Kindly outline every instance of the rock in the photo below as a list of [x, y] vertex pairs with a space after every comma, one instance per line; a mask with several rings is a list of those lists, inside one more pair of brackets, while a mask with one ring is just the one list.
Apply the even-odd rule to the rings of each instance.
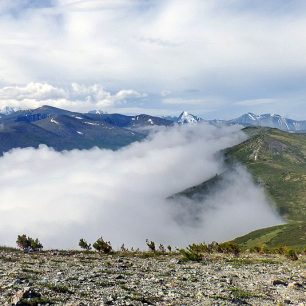
[[288, 285], [288, 283], [282, 280], [277, 279], [272, 281], [272, 285], [277, 286], [279, 285], [286, 286]]
[[122, 275], [119, 275], [115, 278], [118, 280], [124, 279], [126, 278]]
[[[33, 288], [43, 296], [40, 303], [63, 303], [55, 305], [76, 306], [90, 305], [94, 306], [111, 305], [117, 306], [166, 305], [195, 305], [195, 300], [198, 305], [252, 305], [271, 306], [278, 300], [281, 305], [285, 305], [285, 301], [291, 305], [304, 306], [306, 281], [302, 274], [304, 270], [303, 259], [298, 262], [293, 262], [277, 255], [271, 255], [271, 262], [259, 254], [247, 254], [238, 259], [229, 258], [228, 255], [208, 255], [205, 264], [185, 261], [178, 265], [180, 254], [145, 258], [131, 255], [127, 258], [93, 253], [78, 253], [72, 254], [61, 252], [55, 256], [50, 252], [30, 255], [19, 252], [11, 253], [5, 252], [0, 250], [0, 306], [22, 305], [19, 301], [32, 303], [37, 305], [35, 299], [25, 298], [29, 288]], [[14, 303], [9, 303], [14, 295]], [[34, 285], [24, 285], [30, 282]], [[122, 264], [127, 267], [123, 269]], [[56, 274], [60, 271], [61, 275]]]
[[285, 299], [284, 302], [284, 304], [291, 304], [291, 301], [289, 299]]
[[293, 289], [298, 289], [303, 288], [303, 285], [297, 282], [293, 282], [288, 284], [288, 288]]
[[25, 287], [25, 288], [20, 290], [16, 293], [14, 297], [12, 297], [11, 302], [12, 304], [17, 306], [18, 305], [23, 305], [22, 300], [25, 299], [40, 298], [41, 296], [41, 294], [35, 291], [29, 287]]

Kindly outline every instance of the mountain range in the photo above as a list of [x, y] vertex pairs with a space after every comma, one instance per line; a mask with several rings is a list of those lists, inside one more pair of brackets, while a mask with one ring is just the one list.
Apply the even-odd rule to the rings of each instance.
[[232, 124], [239, 124], [245, 126], [254, 126], [267, 127], [276, 128], [284, 131], [293, 132], [306, 132], [306, 121], [299, 121], [291, 119], [286, 118], [276, 114], [268, 114], [256, 115], [252, 113], [247, 113], [235, 119], [233, 119], [226, 122]]
[[113, 149], [118, 149], [133, 142], [143, 140], [152, 126], [169, 126], [177, 124], [181, 125], [188, 124], [195, 125], [201, 122], [205, 122], [217, 126], [225, 126], [238, 124], [244, 126], [262, 126], [275, 128], [290, 132], [306, 132], [306, 121], [297, 121], [273, 114], [256, 115], [252, 113], [245, 114], [235, 119], [229, 120], [206, 120], [184, 111], [177, 117], [159, 117], [142, 114], [134, 116], [130, 116], [119, 114], [107, 114], [100, 110], [94, 110], [87, 113], [79, 113], [53, 107], [47, 105], [36, 109], [22, 110], [11, 107], [5, 107], [0, 110], [0, 154], [17, 147], [37, 147], [42, 144], [52, 147], [56, 150], [85, 149], [91, 148], [95, 146], [102, 148]]
[[164, 119], [148, 115], [128, 116], [117, 114], [88, 113], [84, 114], [56, 108], [49, 106], [43, 106], [39, 108], [31, 110], [14, 110], [6, 109], [0, 119], [0, 154], [17, 147], [37, 147], [42, 143], [57, 150], [84, 149], [88, 149], [96, 146], [102, 148], [113, 149], [117, 149], [136, 141], [144, 139], [147, 135], [145, 128], [155, 125], [161, 125], [165, 126], [173, 124], [172, 122]]

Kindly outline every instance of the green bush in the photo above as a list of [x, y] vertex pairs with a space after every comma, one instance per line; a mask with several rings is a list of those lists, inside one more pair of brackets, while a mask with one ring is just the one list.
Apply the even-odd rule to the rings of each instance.
[[27, 252], [34, 251], [41, 251], [43, 248], [43, 246], [37, 238], [35, 239], [34, 239], [23, 234], [24, 235], [18, 235], [16, 242], [18, 247], [25, 251], [29, 251]]
[[92, 249], [91, 244], [86, 242], [88, 241], [85, 240], [85, 239], [81, 238], [79, 242], [79, 246], [83, 249], [88, 251]]
[[189, 245], [188, 249], [189, 248], [192, 251], [196, 253], [208, 253], [210, 251], [208, 247], [205, 243], [201, 243], [199, 244], [195, 244]]
[[236, 243], [230, 242], [223, 242], [225, 243], [218, 244], [217, 247], [217, 251], [221, 253], [233, 254], [237, 256], [240, 252], [240, 248], [239, 247]]
[[166, 250], [163, 244], [160, 244], [159, 247], [159, 251], [163, 253], [167, 252], [166, 251]]
[[200, 253], [193, 250], [189, 247], [185, 248], [187, 249], [182, 249], [180, 250], [180, 254], [182, 255], [184, 260], [195, 261], [199, 262], [203, 259], [203, 255]]
[[298, 260], [298, 257], [296, 251], [292, 249], [288, 249], [286, 252], [286, 257], [292, 260]]
[[262, 244], [262, 245], [252, 247], [250, 250], [250, 252], [253, 252], [263, 254], [269, 254], [274, 251], [273, 250], [269, 248], [268, 247], [266, 244]]
[[147, 239], [146, 238], [146, 243], [150, 251], [151, 251], [155, 252], [156, 250], [156, 246], [154, 241], [150, 241]]
[[108, 242], [104, 241], [102, 237], [101, 237], [93, 244], [93, 248], [99, 252], [102, 252], [107, 254], [112, 252], [113, 250], [110, 242]]

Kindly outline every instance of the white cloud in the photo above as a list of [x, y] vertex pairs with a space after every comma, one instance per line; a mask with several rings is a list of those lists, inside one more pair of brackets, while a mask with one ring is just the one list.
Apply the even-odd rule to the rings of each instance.
[[[229, 239], [254, 229], [280, 222], [267, 203], [263, 190], [254, 184], [248, 174], [243, 170], [229, 177], [222, 187], [206, 201], [200, 204], [200, 209], [195, 215], [193, 206], [198, 205], [187, 200], [171, 203], [165, 200], [168, 196], [208, 179], [223, 170], [223, 164], [216, 153], [245, 139], [245, 135], [235, 127], [220, 129], [207, 125], [196, 127], [182, 127], [161, 130], [142, 143], [136, 143], [118, 151], [96, 149], [80, 151], [76, 150], [60, 153], [43, 146], [38, 149], [16, 149], [0, 157], [0, 188], [1, 192], [0, 213], [0, 244], [14, 245], [17, 235], [23, 233], [40, 238], [46, 247], [61, 248], [75, 248], [81, 236], [91, 241], [102, 235], [118, 248], [123, 242], [130, 246], [145, 247], [145, 239], [149, 238], [162, 243], [182, 246], [191, 242]], [[197, 221], [190, 224], [190, 220], [196, 217]], [[177, 219], [183, 215], [184, 220]]]
[[[306, 42], [303, 36], [306, 30], [305, 5], [300, 1], [288, 4], [260, 1], [260, 5], [256, 5], [249, 1], [238, 0], [232, 1], [173, 0], [159, 1], [132, 1], [128, 0], [100, 1], [91, 0], [81, 1], [58, 0], [54, 2], [54, 6], [35, 8], [31, 5], [26, 9], [25, 1], [2, 1], [0, 25], [0, 84], [24, 84], [32, 82], [55, 84], [67, 84], [74, 82], [81, 84], [99, 84], [118, 91], [123, 88], [159, 95], [165, 88], [176, 96], [183, 97], [185, 89], [196, 88], [200, 90], [199, 95], [187, 97], [194, 101], [206, 96], [220, 96], [229, 106], [240, 100], [261, 99], [268, 96], [272, 98], [283, 94], [289, 97], [298, 93], [305, 96], [304, 81], [306, 70]], [[275, 112], [279, 111], [280, 106], [275, 105]], [[153, 102], [160, 106], [160, 101]], [[217, 108], [224, 108], [223, 104]]]
[[258, 76], [277, 78], [279, 73], [298, 71], [306, 64], [304, 56], [306, 49], [306, 44], [302, 38], [306, 25], [304, 15], [297, 15], [288, 22], [287, 15], [282, 15], [277, 18], [272, 18], [251, 9], [240, 10], [238, 15], [232, 8], [239, 8], [243, 1], [235, 1], [228, 5], [224, 5], [223, 1], [173, 1], [169, 0], [143, 3], [135, 1], [58, 1], [55, 7], [28, 10], [16, 18], [7, 15], [1, 19], [0, 39], [2, 64], [2, 78], [9, 82], [28, 82], [41, 79], [55, 81], [60, 79], [70, 83], [73, 78], [81, 83], [89, 79], [96, 83], [99, 79], [104, 85], [117, 84], [117, 88], [130, 87], [149, 87], [156, 91], [158, 86], [166, 85], [169, 90], [194, 84], [207, 86], [211, 82], [234, 84], [238, 85]]
[[10, 106], [22, 108], [35, 108], [46, 104], [61, 108], [74, 110], [83, 111], [99, 108], [109, 108], [121, 103], [130, 98], [136, 99], [145, 97], [146, 95], [133, 90], [121, 90], [114, 94], [107, 91], [100, 85], [96, 84], [89, 86], [73, 83], [71, 85], [64, 88], [51, 85], [47, 83], [36, 83], [32, 82], [24, 86], [7, 86], [0, 89], [0, 107]]

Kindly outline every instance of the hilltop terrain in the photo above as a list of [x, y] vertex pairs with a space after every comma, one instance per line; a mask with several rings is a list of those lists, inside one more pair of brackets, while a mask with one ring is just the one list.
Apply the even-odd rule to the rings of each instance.
[[120, 252], [113, 255], [103, 255], [93, 252], [52, 251], [33, 254], [27, 254], [17, 251], [1, 250], [0, 255], [0, 305], [7, 305], [97, 305], [174, 305], [279, 305], [290, 304], [302, 306], [305, 299], [306, 276], [304, 270], [306, 258], [302, 257], [297, 261], [291, 261], [279, 255], [265, 255], [245, 254], [241, 257], [237, 257], [227, 254], [207, 254], [201, 262], [182, 261], [182, 257], [175, 253], [157, 256], [151, 253], [146, 252], [130, 254]]

